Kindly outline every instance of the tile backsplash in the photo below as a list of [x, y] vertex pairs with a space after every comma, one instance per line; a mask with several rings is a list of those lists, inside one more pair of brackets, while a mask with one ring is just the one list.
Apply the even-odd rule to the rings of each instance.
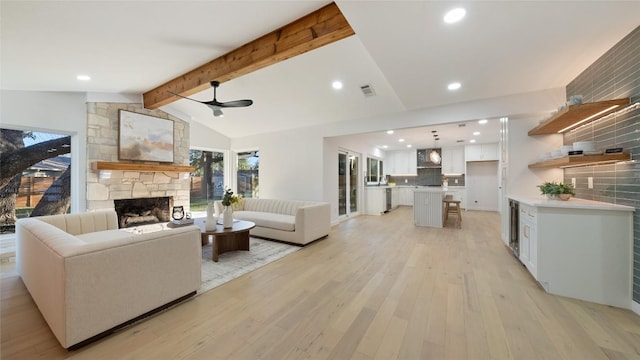
[[[630, 206], [637, 208], [634, 214], [634, 238], [633, 301], [640, 303], [640, 162], [640, 104], [640, 67], [640, 27], [638, 27], [595, 62], [567, 86], [567, 98], [574, 95], [583, 95], [583, 102], [590, 102], [626, 98], [630, 98], [632, 106], [572, 131], [564, 134], [564, 144], [569, 145], [577, 141], [595, 141], [597, 150], [601, 151], [613, 147], [621, 147], [632, 156], [632, 162], [564, 169], [564, 182], [571, 182], [575, 177], [576, 185], [576, 197], [586, 199]], [[588, 177], [593, 177], [593, 189], [588, 188]]]

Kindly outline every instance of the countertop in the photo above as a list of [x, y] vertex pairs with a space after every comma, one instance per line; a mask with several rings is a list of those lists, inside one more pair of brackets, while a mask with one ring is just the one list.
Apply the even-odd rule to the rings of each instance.
[[[404, 188], [425, 189], [443, 189], [442, 187], [432, 186], [406, 185], [402, 184], [404, 185], [379, 185], [381, 186], [373, 185], [369, 185], [364, 188], [369, 189], [375, 189], [396, 188]], [[453, 190], [462, 190], [466, 188], [465, 186], [448, 186], [447, 190], [448, 189]]]
[[556, 200], [552, 200], [542, 197], [528, 197], [509, 195], [508, 198], [512, 199], [524, 204], [537, 207], [546, 207], [574, 209], [603, 210], [628, 211], [635, 211], [634, 207], [609, 203], [595, 201], [576, 198], [572, 198], [568, 201]]

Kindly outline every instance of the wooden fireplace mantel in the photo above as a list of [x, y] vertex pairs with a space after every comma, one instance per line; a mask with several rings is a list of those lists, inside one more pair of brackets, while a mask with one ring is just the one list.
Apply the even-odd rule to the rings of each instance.
[[117, 162], [108, 162], [98, 161], [94, 163], [94, 170], [108, 170], [131, 171], [154, 172], [192, 172], [196, 169], [191, 166], [167, 164], [151, 164], [139, 163]]

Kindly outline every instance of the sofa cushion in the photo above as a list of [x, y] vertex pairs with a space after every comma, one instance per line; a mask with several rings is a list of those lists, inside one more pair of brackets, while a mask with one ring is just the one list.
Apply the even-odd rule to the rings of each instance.
[[234, 218], [254, 222], [256, 226], [269, 228], [286, 231], [295, 231], [295, 216], [264, 212], [250, 211], [234, 211]]
[[48, 223], [72, 235], [76, 235], [100, 231], [117, 229], [118, 225], [116, 212], [112, 210], [105, 210], [101, 211], [82, 213], [52, 215], [36, 217], [41, 221]]
[[100, 231], [91, 233], [83, 234], [76, 235], [76, 237], [87, 243], [94, 243], [104, 241], [109, 241], [123, 239], [132, 238], [134, 235], [130, 232], [118, 229], [116, 230], [112, 230]]

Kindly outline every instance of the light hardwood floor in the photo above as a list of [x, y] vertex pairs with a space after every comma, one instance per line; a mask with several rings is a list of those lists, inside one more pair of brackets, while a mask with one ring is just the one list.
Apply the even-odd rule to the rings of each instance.
[[500, 239], [498, 213], [465, 211], [461, 230], [456, 228], [434, 229], [413, 226], [411, 208], [402, 207], [382, 216], [361, 216], [348, 220], [333, 228], [330, 236], [276, 262], [257, 270], [80, 350], [69, 353], [61, 348], [47, 327], [11, 264], [2, 264], [1, 359], [8, 359], [274, 359], [631, 359], [640, 359], [640, 317], [630, 311], [546, 294], [507, 250]]

